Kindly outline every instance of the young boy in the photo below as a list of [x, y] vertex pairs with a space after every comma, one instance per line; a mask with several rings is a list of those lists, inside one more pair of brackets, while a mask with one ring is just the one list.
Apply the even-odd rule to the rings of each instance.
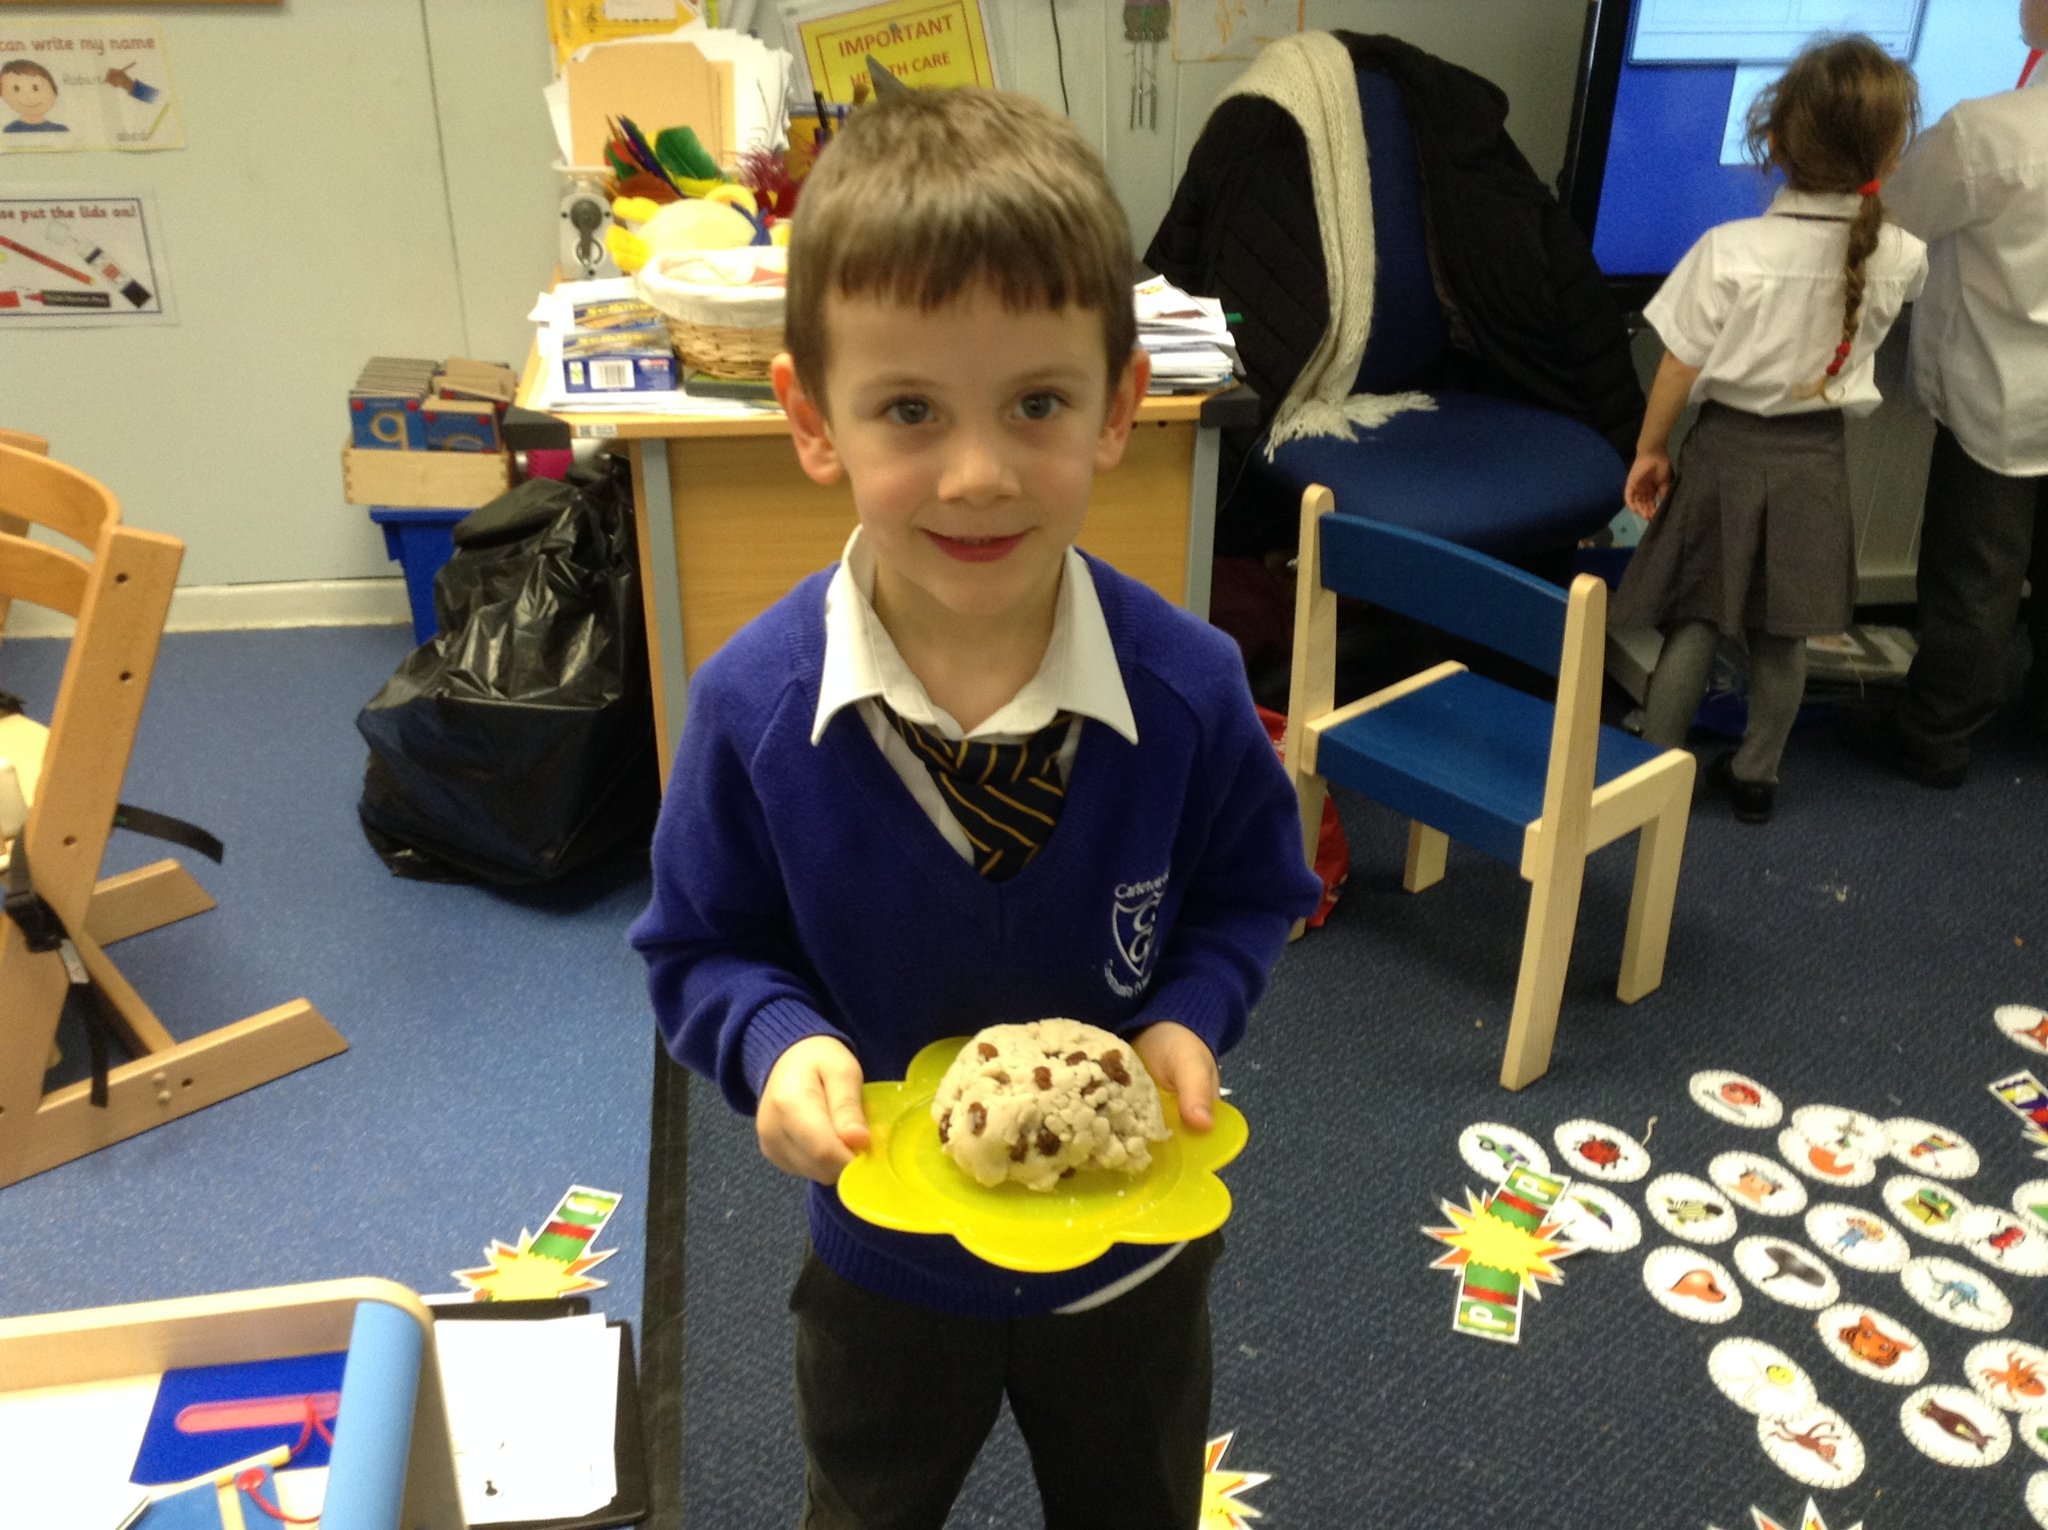
[[1227, 637], [1075, 549], [1094, 475], [1119, 462], [1148, 374], [1135, 342], [1128, 229], [1099, 161], [1067, 122], [1024, 97], [964, 88], [913, 93], [856, 112], [805, 184], [792, 242], [786, 340], [773, 372], [803, 470], [821, 484], [848, 481], [859, 521], [840, 564], [805, 580], [701, 667], [654, 845], [654, 899], [634, 929], [666, 1044], [754, 1119], [763, 1154], [808, 1180], [810, 1247], [793, 1296], [808, 1527], [940, 1526], [1006, 1395], [1028, 1445], [1050, 1526], [1195, 1527], [1209, 1402], [1208, 1282], [1220, 1239], [1167, 1249], [1125, 1245], [1071, 1273], [1025, 1276], [981, 1263], [948, 1238], [890, 1233], [850, 1217], [830, 1187], [867, 1140], [861, 1083], [901, 1077], [921, 1046], [997, 1023], [1070, 1016], [1125, 1035], [1194, 1131], [1211, 1126], [1219, 1055], [1236, 1041], [1294, 922], [1316, 907], [1293, 800]]

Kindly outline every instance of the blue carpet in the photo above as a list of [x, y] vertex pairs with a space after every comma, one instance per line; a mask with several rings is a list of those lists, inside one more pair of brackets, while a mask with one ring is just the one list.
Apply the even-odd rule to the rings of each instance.
[[[592, 1300], [615, 1317], [640, 1317], [651, 1043], [641, 966], [623, 936], [647, 896], [644, 860], [611, 866], [552, 889], [519, 895], [394, 879], [365, 842], [355, 817], [365, 753], [352, 719], [411, 647], [400, 628], [345, 629], [169, 636], [164, 645], [123, 798], [212, 828], [229, 846], [223, 867], [128, 834], [115, 834], [106, 869], [118, 871], [177, 852], [220, 903], [216, 910], [112, 947], [115, 959], [175, 1036], [188, 1037], [303, 994], [322, 1010], [351, 1048], [343, 1054], [0, 1192], [0, 1204], [19, 1233], [0, 1253], [0, 1313], [17, 1314], [350, 1275], [387, 1276], [427, 1293], [454, 1290], [453, 1270], [481, 1265], [487, 1243], [535, 1227], [572, 1182], [627, 1194], [598, 1246], [619, 1251], [593, 1274], [611, 1283]], [[9, 639], [0, 649], [0, 687], [23, 694], [45, 718], [64, 644]], [[69, 1035], [67, 1066], [83, 1060], [83, 1042]]]
[[[1694, 816], [1665, 987], [1633, 1008], [1614, 999], [1633, 844], [1594, 858], [1551, 1074], [1518, 1096], [1496, 1086], [1527, 894], [1509, 869], [1454, 849], [1447, 881], [1417, 898], [1397, 886], [1404, 828], [1382, 809], [1347, 799], [1355, 878], [1331, 925], [1292, 947], [1225, 1078], [1253, 1127], [1249, 1152], [1225, 1174], [1237, 1198], [1215, 1291], [1218, 1431], [1237, 1430], [1227, 1464], [1273, 1475], [1245, 1497], [1273, 1530], [1360, 1526], [1747, 1529], [1749, 1505], [1795, 1517], [1810, 1491], [1769, 1464], [1745, 1415], [1710, 1384], [1705, 1356], [1720, 1338], [1749, 1334], [1787, 1350], [1863, 1439], [1869, 1465], [1847, 1490], [1816, 1495], [1834, 1530], [2005, 1530], [2030, 1523], [2022, 1495], [2040, 1461], [2017, 1442], [2002, 1464], [1974, 1472], [1936, 1465], [1905, 1442], [1897, 1415], [1906, 1391], [1854, 1375], [1823, 1351], [1810, 1316], [1746, 1290], [1741, 1316], [1720, 1330], [1687, 1324], [1653, 1304], [1640, 1273], [1648, 1249], [1672, 1241], [1652, 1224], [1632, 1254], [1578, 1254], [1531, 1312], [1517, 1349], [1452, 1335], [1453, 1278], [1427, 1267], [1440, 1249], [1417, 1231], [1474, 1180], [1456, 1154], [1457, 1133], [1471, 1121], [1502, 1120], [1548, 1141], [1556, 1124], [1592, 1116], [1648, 1137], [1654, 1170], [1699, 1173], [1723, 1149], [1772, 1152], [1772, 1138], [1714, 1121], [1687, 1100], [1695, 1069], [1753, 1072], [1793, 1106], [1821, 1102], [1935, 1120], [1974, 1142], [1984, 1167], [1959, 1187], [1978, 1203], [2004, 1205], [2019, 1182], [2047, 1174], [1984, 1085], [2042, 1060], [2004, 1039], [1990, 1021], [1999, 1003], [2048, 1004], [2048, 756], [2000, 727], [1964, 791], [1941, 795], [1881, 776], [1819, 732], [1794, 738], [1776, 821], [1763, 830], [1735, 824], [1724, 803], [1702, 801]], [[692, 1080], [683, 1500], [691, 1526], [793, 1523], [802, 1473], [789, 1396], [790, 1332], [783, 1301], [802, 1243], [797, 1191], [760, 1160], [748, 1126]], [[1022, 1443], [1006, 1420], [964, 1490], [952, 1526], [1038, 1524]], [[1840, 1270], [1845, 1300], [1867, 1301], [1907, 1323], [1931, 1350], [1930, 1382], [1958, 1382], [1977, 1335], [1939, 1321], [1905, 1297], [1897, 1277]], [[2004, 1336], [2048, 1344], [2048, 1279], [1995, 1276], [2018, 1310]], [[1834, 1196], [1872, 1209], [1889, 1166], [1873, 1187]], [[1799, 1231], [1744, 1215], [1740, 1233]], [[1645, 1183], [1619, 1187], [1640, 1214]], [[1915, 1239], [1914, 1252], [1972, 1256]]]

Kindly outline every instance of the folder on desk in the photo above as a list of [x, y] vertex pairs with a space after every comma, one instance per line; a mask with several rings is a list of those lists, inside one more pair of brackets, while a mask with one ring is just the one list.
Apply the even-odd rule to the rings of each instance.
[[[613, 1320], [605, 1326], [618, 1331], [618, 1365], [612, 1448], [616, 1491], [612, 1501], [586, 1514], [568, 1518], [500, 1520], [471, 1515], [471, 1530], [602, 1530], [639, 1523], [648, 1513], [648, 1488], [631, 1325]], [[537, 1300], [436, 1304], [432, 1309], [437, 1324], [481, 1320], [501, 1323], [586, 1316], [591, 1309], [587, 1296]], [[462, 1418], [451, 1410], [450, 1425], [460, 1458], [464, 1431]]]

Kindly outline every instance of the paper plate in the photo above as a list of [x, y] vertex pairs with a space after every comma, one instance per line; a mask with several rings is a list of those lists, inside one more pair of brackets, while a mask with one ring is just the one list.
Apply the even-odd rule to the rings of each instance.
[[877, 1226], [910, 1233], [951, 1235], [972, 1254], [994, 1265], [1030, 1274], [1071, 1270], [1102, 1256], [1114, 1243], [1171, 1244], [1200, 1237], [1224, 1225], [1231, 1208], [1231, 1196], [1215, 1172], [1240, 1154], [1249, 1136], [1245, 1118], [1229, 1101], [1216, 1101], [1212, 1130], [1199, 1134], [1182, 1127], [1174, 1094], [1159, 1092], [1170, 1140], [1151, 1144], [1151, 1168], [1135, 1178], [1112, 1170], [1081, 1171], [1049, 1191], [1032, 1191], [1014, 1183], [985, 1188], [957, 1166], [941, 1147], [929, 1107], [948, 1068], [967, 1038], [958, 1037], [930, 1044], [914, 1057], [903, 1082], [868, 1083], [863, 1090], [871, 1146], [848, 1165], [837, 1182], [841, 1200], [854, 1215]]

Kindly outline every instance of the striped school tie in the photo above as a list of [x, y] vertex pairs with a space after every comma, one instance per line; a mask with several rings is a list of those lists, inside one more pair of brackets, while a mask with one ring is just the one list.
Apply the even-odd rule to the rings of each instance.
[[1065, 713], [1021, 743], [997, 743], [946, 739], [934, 730], [908, 722], [883, 704], [882, 712], [927, 770], [973, 848], [976, 870], [992, 881], [1006, 880], [1027, 866], [1051, 834], [1064, 801], [1064, 786], [1055, 762], [1072, 718]]

